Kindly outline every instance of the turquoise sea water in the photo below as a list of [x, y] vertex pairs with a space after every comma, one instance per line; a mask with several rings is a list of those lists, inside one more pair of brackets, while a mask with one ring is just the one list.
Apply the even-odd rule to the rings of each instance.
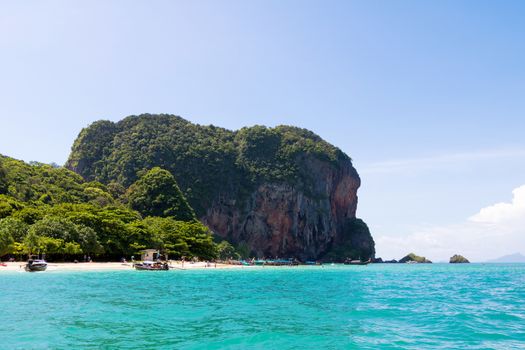
[[89, 272], [0, 273], [0, 314], [0, 349], [83, 349], [415, 349], [525, 349], [525, 264], [505, 265], [494, 264], [446, 265], [385, 265], [265, 268], [234, 270], [215, 270], [151, 272], [143, 271]]

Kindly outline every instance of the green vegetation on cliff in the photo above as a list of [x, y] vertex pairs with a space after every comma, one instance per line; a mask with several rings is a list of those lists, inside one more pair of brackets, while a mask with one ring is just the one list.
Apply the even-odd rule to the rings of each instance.
[[[348, 257], [366, 259], [375, 255], [374, 243], [366, 224], [355, 217], [360, 179], [348, 156], [310, 131], [290, 126], [267, 127], [255, 126], [232, 131], [217, 127], [195, 125], [175, 115], [145, 115], [127, 117], [119, 122], [99, 121], [82, 130], [73, 145], [72, 151], [65, 167], [34, 163], [29, 164], [5, 157], [0, 158], [0, 249], [15, 254], [39, 251], [58, 258], [67, 258], [84, 254], [113, 258], [135, 254], [142, 248], [157, 247], [168, 251], [171, 255], [206, 258], [257, 255], [341, 259]], [[199, 222], [198, 217], [218, 234], [213, 241], [211, 231]]]
[[148, 171], [135, 182], [128, 190], [127, 195], [127, 199], [132, 209], [135, 209], [145, 216], [171, 217], [177, 220], [187, 221], [196, 220], [195, 213], [180, 190], [175, 179], [171, 173], [158, 167], [156, 167]]
[[[131, 116], [117, 122], [99, 121], [82, 130], [74, 143], [66, 167], [81, 175], [85, 180], [102, 182], [114, 198], [127, 203], [143, 215], [167, 216], [172, 208], [187, 215], [178, 218], [186, 220], [189, 216], [201, 218], [222, 237], [239, 247], [245, 245], [248, 252], [254, 251], [250, 244], [257, 244], [257, 255], [297, 254], [303, 257], [319, 257], [328, 254], [335, 259], [343, 259], [348, 256], [373, 257], [375, 245], [366, 225], [360, 221], [353, 221], [357, 204], [356, 193], [360, 180], [348, 156], [310, 131], [292, 126], [279, 126], [272, 128], [261, 126], [248, 127], [233, 131], [218, 127], [197, 125], [173, 115], [145, 115]], [[269, 207], [258, 206], [272, 196], [278, 196], [266, 204], [280, 201], [283, 208], [301, 202], [301, 213], [294, 214], [289, 210], [280, 215]], [[272, 242], [269, 241], [271, 224], [276, 233], [280, 226], [287, 227], [287, 219], [297, 227], [290, 227]], [[185, 198], [195, 214], [185, 211], [186, 203], [179, 198]], [[306, 237], [315, 232], [317, 243]], [[162, 207], [156, 204], [158, 198], [164, 203]], [[173, 203], [168, 203], [167, 197], [174, 197]], [[287, 248], [288, 243], [296, 245], [292, 248]], [[170, 186], [171, 181], [180, 187]]]
[[7, 182], [6, 175], [6, 171], [4, 168], [2, 160], [0, 158], [0, 194], [3, 194], [7, 192], [8, 183]]
[[11, 158], [0, 156], [0, 193], [8, 195], [18, 201], [26, 202], [52, 204], [61, 203], [76, 203], [85, 202], [93, 199], [91, 188], [104, 188], [103, 184], [97, 183], [84, 182], [81, 176], [65, 168], [58, 168], [46, 164], [34, 163], [28, 164]]
[[306, 170], [305, 157], [309, 155], [331, 162], [336, 166], [339, 160], [349, 159], [345, 154], [310, 131], [290, 126], [279, 126], [275, 128], [256, 126], [233, 131], [213, 126], [204, 126], [193, 124], [179, 117], [171, 115], [146, 115], [130, 116], [117, 123], [106, 121], [99, 121], [82, 130], [74, 144], [66, 167], [75, 171], [90, 181], [96, 180], [107, 184], [118, 183], [126, 188], [135, 182], [144, 170], [159, 167], [168, 170], [174, 177], [199, 217], [204, 215], [212, 200], [222, 193], [232, 193], [239, 199], [251, 192], [254, 186], [264, 181], [277, 182], [288, 182], [300, 187], [312, 180], [311, 175]]

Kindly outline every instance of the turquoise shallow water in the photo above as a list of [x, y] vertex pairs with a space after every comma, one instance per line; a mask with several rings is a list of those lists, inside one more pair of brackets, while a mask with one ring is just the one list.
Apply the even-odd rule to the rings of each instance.
[[505, 265], [446, 265], [385, 265], [266, 268], [236, 270], [144, 272], [134, 271], [109, 272], [0, 273], [0, 308], [2, 321], [0, 325], [0, 349], [77, 349], [82, 348], [105, 349], [370, 349], [525, 349], [525, 264]]

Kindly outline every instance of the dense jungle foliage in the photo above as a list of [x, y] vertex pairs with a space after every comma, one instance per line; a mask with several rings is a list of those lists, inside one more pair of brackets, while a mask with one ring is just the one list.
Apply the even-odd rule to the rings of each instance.
[[126, 188], [135, 182], [144, 170], [158, 166], [169, 171], [175, 178], [180, 188], [199, 217], [203, 215], [213, 200], [221, 195], [227, 194], [233, 198], [240, 199], [249, 194], [256, 185], [262, 182], [288, 182], [298, 186], [308, 184], [312, 175], [308, 170], [307, 155], [312, 155], [316, 158], [328, 161], [337, 166], [340, 160], [349, 159], [342, 151], [326, 142], [310, 131], [290, 126], [280, 126], [273, 128], [256, 126], [233, 131], [213, 126], [204, 126], [193, 124], [179, 117], [171, 115], [146, 115], [130, 116], [117, 123], [106, 121], [99, 121], [82, 130], [73, 146], [71, 154], [66, 166], [90, 181], [99, 181], [115, 188], [122, 187]]
[[[318, 169], [323, 166], [338, 167], [350, 158], [309, 130], [288, 126], [273, 127], [255, 126], [233, 131], [213, 126], [203, 126], [191, 123], [177, 116], [145, 114], [126, 118], [118, 122], [99, 121], [82, 130], [73, 145], [71, 153], [65, 167], [36, 163], [26, 163], [0, 155], [0, 256], [46, 253], [48, 258], [67, 259], [88, 255], [102, 259], [115, 259], [136, 255], [143, 248], [160, 248], [175, 258], [181, 257], [206, 259], [247, 257], [251, 250], [239, 243], [236, 248], [211, 233], [197, 218], [202, 217], [215, 201], [228, 200], [241, 208], [257, 186], [263, 183], [288, 183], [316, 201], [327, 193], [313, 193]], [[374, 255], [373, 241], [365, 223], [356, 219], [346, 223], [340, 240], [336, 242], [324, 258], [336, 260], [347, 255]], [[372, 242], [372, 246], [363, 246], [363, 242]]]
[[0, 256], [22, 257], [32, 253], [45, 253], [48, 259], [62, 260], [79, 258], [85, 255], [101, 259], [115, 259], [137, 255], [143, 248], [157, 248], [167, 252], [171, 258], [192, 257], [209, 260], [234, 249], [227, 242], [215, 243], [209, 229], [196, 220], [193, 210], [188, 204], [172, 175], [159, 167], [144, 173], [126, 192], [121, 190], [122, 201], [115, 199], [106, 186], [98, 182], [86, 182], [77, 174], [67, 169], [38, 163], [29, 164], [0, 155]]

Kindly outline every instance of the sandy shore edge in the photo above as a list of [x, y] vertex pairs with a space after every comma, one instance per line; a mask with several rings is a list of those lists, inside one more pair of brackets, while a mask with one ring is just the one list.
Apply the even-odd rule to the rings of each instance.
[[[132, 263], [108, 262], [73, 263], [60, 263], [48, 262], [48, 266], [47, 271], [113, 271], [134, 270]], [[209, 266], [204, 262], [199, 262], [193, 263], [185, 262], [184, 265], [179, 261], [173, 261], [169, 264], [172, 270], [183, 270], [206, 269], [239, 269], [252, 268], [253, 266], [232, 265], [228, 264], [210, 263]], [[0, 273], [5, 272], [9, 272], [24, 271], [25, 262], [4, 262], [5, 266], [0, 266]]]

